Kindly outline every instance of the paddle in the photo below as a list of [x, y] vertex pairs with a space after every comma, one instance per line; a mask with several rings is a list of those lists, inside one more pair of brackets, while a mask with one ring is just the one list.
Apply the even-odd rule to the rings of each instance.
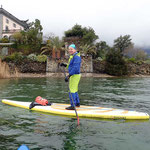
[[[78, 126], [79, 124], [79, 117], [75, 106], [71, 92], [69, 86], [69, 81], [68, 84], [68, 88], [71, 96], [71, 100], [73, 104], [76, 115], [77, 119]], [[65, 66], [64, 68], [63, 66], [63, 72], [66, 79], [66, 77]]]

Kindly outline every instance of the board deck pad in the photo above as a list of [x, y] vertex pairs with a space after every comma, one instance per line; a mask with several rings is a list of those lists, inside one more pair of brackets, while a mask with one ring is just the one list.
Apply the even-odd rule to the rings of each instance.
[[[80, 107], [76, 107], [77, 112], [79, 117], [88, 118], [97, 118], [114, 119], [128, 119], [126, 120], [131, 119], [129, 120], [138, 119], [149, 119], [149, 115], [147, 113], [134, 111], [124, 110], [122, 109], [108, 108], [97, 106], [89, 106], [81, 105]], [[65, 108], [71, 105], [68, 104], [54, 103], [53, 102], [51, 106], [35, 106], [35, 107], [30, 110], [32, 110], [49, 113], [52, 114], [75, 117], [76, 115], [74, 110], [66, 110]], [[29, 109], [29, 104], [30, 106], [31, 102], [23, 102], [10, 100], [4, 99], [3, 98], [2, 103], [10, 105], [27, 109]]]

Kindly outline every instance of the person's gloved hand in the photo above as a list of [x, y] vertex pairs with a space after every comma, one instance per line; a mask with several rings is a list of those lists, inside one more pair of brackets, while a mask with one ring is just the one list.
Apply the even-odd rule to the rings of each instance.
[[68, 82], [70, 77], [70, 75], [69, 75], [65, 77], [65, 82]]
[[67, 64], [63, 63], [60, 64], [61, 68], [62, 66], [67, 67]]

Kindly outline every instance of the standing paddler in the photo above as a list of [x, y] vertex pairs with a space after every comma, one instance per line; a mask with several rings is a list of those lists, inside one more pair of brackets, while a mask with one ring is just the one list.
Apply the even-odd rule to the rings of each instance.
[[[67, 68], [69, 73], [69, 75], [65, 77], [65, 82], [68, 82], [69, 80], [69, 88], [70, 90], [69, 95], [71, 106], [70, 106], [65, 109], [69, 110], [73, 110], [75, 109], [73, 103], [74, 101], [74, 103], [76, 107], [80, 107], [80, 102], [78, 94], [78, 86], [81, 76], [80, 72], [81, 60], [80, 54], [81, 53], [77, 52], [76, 46], [73, 44], [72, 43], [69, 47], [69, 51], [70, 57], [68, 63], [68, 64], [61, 63], [60, 66], [68, 67]], [[72, 101], [73, 98], [73, 102]]]

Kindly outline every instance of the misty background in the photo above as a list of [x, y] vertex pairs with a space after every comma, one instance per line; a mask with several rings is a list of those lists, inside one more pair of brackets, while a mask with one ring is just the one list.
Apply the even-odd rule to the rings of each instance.
[[95, 32], [99, 37], [99, 41], [104, 40], [110, 45], [112, 45], [114, 40], [121, 35], [131, 35], [132, 41], [136, 46], [143, 48], [147, 50], [150, 48], [150, 20], [149, 18], [150, 14], [150, 10], [149, 8], [150, 4], [150, 0], [54, 0], [45, 0], [41, 1], [33, 0], [12, 0], [14, 1], [6, 0], [0, 0], [0, 5], [6, 10], [16, 17], [21, 20], [25, 20], [29, 19], [29, 23], [35, 20], [35, 19], [39, 19], [43, 27], [43, 31], [44, 35], [49, 35], [47, 34], [53, 33], [57, 36], [63, 37], [65, 31], [72, 28], [76, 24], [82, 25], [84, 27], [92, 27], [95, 31]]

